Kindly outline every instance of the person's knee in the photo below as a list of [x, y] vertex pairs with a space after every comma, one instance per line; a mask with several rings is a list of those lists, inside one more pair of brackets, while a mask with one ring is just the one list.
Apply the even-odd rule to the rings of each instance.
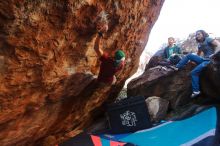
[[190, 73], [191, 76], [198, 76], [199, 75], [199, 71], [194, 69], [194, 71], [193, 69]]
[[211, 62], [209, 61], [204, 61], [202, 64], [202, 68], [204, 68]]

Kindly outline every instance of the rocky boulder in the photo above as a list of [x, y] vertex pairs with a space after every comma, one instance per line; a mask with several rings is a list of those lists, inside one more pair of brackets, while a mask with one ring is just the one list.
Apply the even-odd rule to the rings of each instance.
[[[160, 66], [153, 67], [145, 70], [143, 74], [137, 78], [133, 79], [128, 85], [128, 96], [137, 96], [142, 95], [147, 98], [151, 96], [157, 96], [166, 99], [170, 102], [170, 108], [175, 110], [179, 107], [186, 104], [191, 102], [192, 100], [190, 96], [192, 92], [191, 87], [191, 78], [190, 71], [195, 67], [195, 63], [189, 62], [185, 67], [185, 68], [178, 71], [175, 71], [168, 67]], [[220, 75], [219, 77], [220, 71], [220, 52], [215, 55], [210, 63], [202, 72], [200, 76], [201, 93], [202, 93], [198, 99], [204, 101], [204, 99], [215, 100], [219, 103], [220, 97]]]
[[151, 96], [153, 97], [148, 97], [145, 101], [147, 105], [150, 117], [152, 122], [158, 122], [163, 119], [165, 119], [168, 109], [169, 101], [165, 99], [159, 98], [161, 97]]
[[137, 78], [132, 80], [128, 85], [128, 96], [135, 96], [142, 95], [146, 97], [155, 96], [157, 96], [167, 100], [170, 102], [170, 108], [175, 109], [179, 106], [188, 103], [191, 92], [191, 91], [190, 70], [193, 68], [193, 64], [189, 64], [186, 68], [180, 71], [174, 71], [173, 69], [161, 66], [158, 66], [151, 68], [143, 73], [142, 75]]
[[[41, 145], [46, 137], [45, 146], [48, 141], [58, 143], [64, 140], [68, 135], [72, 136], [80, 130], [84, 129], [93, 123], [97, 116], [103, 112], [100, 108], [103, 103], [114, 99], [121, 89], [126, 79], [136, 71], [140, 56], [147, 42], [150, 31], [158, 17], [164, 0], [151, 1], [143, 0], [139, 1], [121, 0], [70, 0], [66, 1], [60, 0], [2, 0], [0, 3], [0, 100], [0, 139], [2, 146], [17, 145]], [[111, 55], [118, 49], [124, 50], [127, 57], [127, 62], [115, 86], [99, 88], [94, 85], [94, 76], [98, 74], [99, 70], [99, 60], [96, 55], [94, 49], [94, 40], [97, 34], [96, 26], [99, 19], [106, 19], [109, 23], [109, 29], [102, 39], [101, 46], [105, 51]]]

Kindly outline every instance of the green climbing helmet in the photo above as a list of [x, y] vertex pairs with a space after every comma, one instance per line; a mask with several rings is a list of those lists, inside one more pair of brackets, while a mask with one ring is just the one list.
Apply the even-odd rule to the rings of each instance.
[[117, 50], [115, 53], [115, 60], [119, 60], [117, 61], [121, 60], [120, 61], [125, 59], [125, 53], [121, 50]]

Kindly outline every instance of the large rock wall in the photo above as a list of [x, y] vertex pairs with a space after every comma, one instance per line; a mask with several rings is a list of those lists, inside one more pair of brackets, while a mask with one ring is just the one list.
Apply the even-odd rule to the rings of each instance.
[[[33, 145], [37, 142], [41, 145], [44, 138], [49, 136], [52, 141], [59, 142], [64, 133], [71, 131], [71, 135], [89, 125], [94, 117], [93, 111], [99, 107], [102, 103], [117, 94], [126, 79], [135, 72], [138, 65], [140, 55], [146, 45], [151, 28], [157, 19], [164, 0], [141, 0], [137, 1], [123, 0], [20, 0], [2, 0], [0, 3], [0, 100], [0, 141], [2, 146], [13, 145]], [[97, 16], [102, 12], [107, 15], [109, 22], [109, 31], [105, 34], [102, 42], [102, 46], [106, 52], [112, 54], [116, 49], [120, 48], [126, 52], [127, 60], [126, 65], [115, 87], [95, 88], [90, 84], [93, 84], [94, 77], [98, 72], [99, 63], [93, 49], [94, 41], [97, 32], [96, 27]]]

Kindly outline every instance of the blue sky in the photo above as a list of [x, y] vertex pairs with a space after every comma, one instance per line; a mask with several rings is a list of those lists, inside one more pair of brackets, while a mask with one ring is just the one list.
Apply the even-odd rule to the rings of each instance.
[[202, 29], [208, 32], [213, 34], [213, 36], [219, 36], [220, 38], [220, 22], [219, 18], [220, 4], [220, 0], [165, 0], [164, 4], [160, 13], [160, 15], [152, 30], [151, 31], [147, 46], [146, 45], [147, 52], [149, 52], [153, 53], [158, 50], [161, 45], [162, 44], [167, 42], [167, 38], [171, 36], [175, 38], [180, 38], [182, 39], [187, 38], [189, 34], [194, 32], [199, 29]]

